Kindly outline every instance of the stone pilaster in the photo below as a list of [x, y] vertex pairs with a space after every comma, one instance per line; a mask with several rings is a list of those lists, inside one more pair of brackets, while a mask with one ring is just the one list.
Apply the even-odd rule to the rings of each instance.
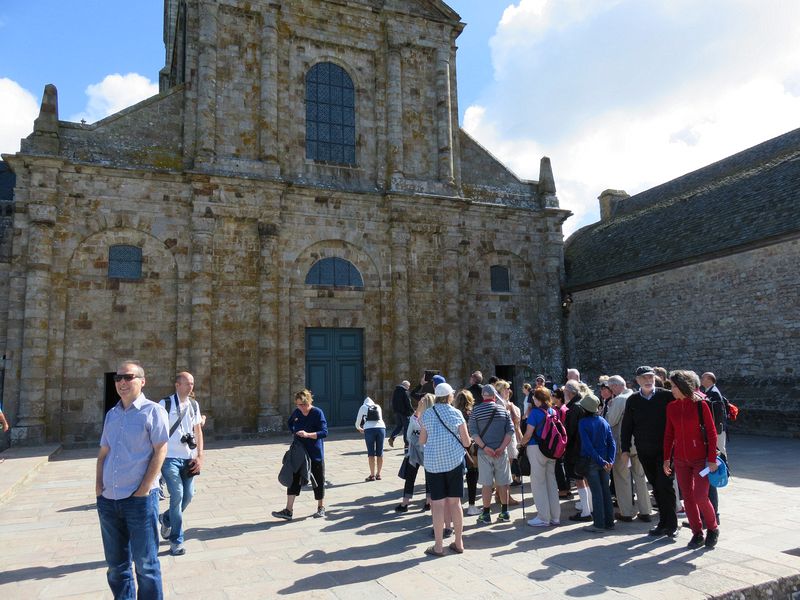
[[414, 379], [410, 374], [410, 341], [409, 324], [408, 255], [411, 236], [401, 225], [395, 223], [393, 227], [391, 245], [391, 283], [392, 331], [387, 333], [387, 337], [393, 340], [393, 356], [392, 367], [394, 374], [394, 379], [403, 378]]
[[401, 53], [399, 48], [393, 46], [389, 51], [387, 65], [386, 103], [387, 107], [388, 133], [388, 158], [389, 166], [388, 171], [392, 179], [403, 176], [403, 144], [402, 121], [402, 80]]
[[216, 153], [216, 121], [217, 99], [216, 78], [217, 60], [217, 35], [218, 3], [206, 0], [202, 0], [199, 7], [199, 39], [198, 74], [195, 79], [197, 87], [197, 147], [196, 164], [200, 165], [214, 162]]
[[436, 51], [436, 87], [437, 109], [438, 151], [438, 180], [445, 184], [454, 185], [453, 133], [450, 64], [450, 53], [448, 48], [441, 48]]
[[261, 42], [261, 125], [259, 129], [260, 135], [260, 159], [267, 163], [271, 175], [279, 175], [279, 169], [277, 161], [278, 148], [277, 130], [278, 122], [278, 36], [275, 12], [266, 13]]
[[447, 337], [447, 352], [448, 362], [443, 366], [448, 380], [457, 381], [463, 377], [464, 349], [464, 332], [461, 328], [460, 291], [460, 278], [462, 274], [459, 263], [460, 245], [460, 236], [442, 234], [442, 270], [444, 281], [444, 315], [445, 325], [444, 330], [448, 332]]
[[213, 325], [212, 305], [213, 289], [213, 235], [215, 223], [214, 218], [193, 215], [192, 222], [191, 292], [191, 309], [190, 370], [195, 378], [198, 400], [207, 418], [205, 428], [209, 433], [214, 431], [214, 395], [211, 364]]
[[56, 206], [41, 204], [28, 204], [29, 229], [27, 267], [20, 377], [21, 381], [18, 420], [12, 434], [12, 442], [21, 445], [36, 445], [46, 442], [45, 415], [46, 385], [47, 381], [48, 327], [49, 306], [51, 291], [51, 277], [53, 229], [57, 216]]
[[279, 403], [278, 366], [277, 342], [279, 333], [278, 320], [278, 273], [276, 252], [279, 228], [275, 223], [259, 222], [258, 229], [260, 244], [260, 299], [259, 322], [259, 409], [257, 426], [259, 433], [282, 430], [283, 426]]

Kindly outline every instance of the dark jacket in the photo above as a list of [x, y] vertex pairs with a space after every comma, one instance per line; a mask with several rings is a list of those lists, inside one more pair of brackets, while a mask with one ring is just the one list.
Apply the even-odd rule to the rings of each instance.
[[564, 458], [564, 462], [574, 463], [578, 460], [581, 454], [581, 443], [578, 426], [578, 422], [587, 414], [586, 410], [578, 404], [582, 397], [581, 395], [577, 395], [566, 405], [567, 412], [564, 424], [567, 434], [567, 446]]
[[621, 431], [621, 452], [629, 452], [633, 437], [639, 455], [661, 455], [663, 448], [664, 433], [666, 425], [666, 406], [675, 399], [671, 392], [662, 388], [655, 388], [654, 395], [649, 400], [642, 397], [641, 392], [634, 393], [627, 399], [625, 413], [623, 417]]
[[290, 487], [295, 473], [299, 473], [300, 477], [300, 485], [304, 486], [311, 482], [317, 487], [311, 472], [311, 459], [300, 439], [295, 436], [289, 448], [284, 455], [281, 469], [278, 476], [279, 482], [285, 487]]
[[717, 433], [719, 434], [725, 431], [727, 422], [727, 409], [725, 399], [715, 384], [708, 389], [705, 392], [706, 398], [713, 415], [713, 419]]
[[396, 415], [401, 416], [408, 417], [412, 415], [414, 411], [411, 404], [409, 392], [402, 385], [398, 385], [394, 390], [392, 397], [391, 404], [393, 410]]
[[429, 393], [433, 394], [435, 389], [432, 379], [423, 385], [417, 385], [411, 393], [411, 397], [416, 401], [419, 401], [425, 394]]
[[476, 383], [476, 384], [471, 385], [466, 389], [472, 394], [475, 405], [478, 405], [482, 400], [482, 385]]

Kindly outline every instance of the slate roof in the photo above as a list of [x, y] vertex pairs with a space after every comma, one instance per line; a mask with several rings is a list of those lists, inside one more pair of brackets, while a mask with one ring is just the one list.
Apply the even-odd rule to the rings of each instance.
[[566, 290], [571, 291], [593, 287], [621, 279], [690, 263], [705, 258], [723, 255], [800, 234], [800, 128], [624, 200], [608, 220], [595, 223], [578, 230], [565, 243]]

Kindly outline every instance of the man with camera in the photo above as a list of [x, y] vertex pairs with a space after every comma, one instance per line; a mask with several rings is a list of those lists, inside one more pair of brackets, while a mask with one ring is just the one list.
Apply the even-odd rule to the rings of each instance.
[[193, 375], [187, 372], [181, 372], [175, 377], [175, 393], [160, 400], [159, 404], [167, 410], [169, 425], [169, 437], [166, 456], [161, 471], [169, 492], [170, 500], [169, 509], [160, 515], [161, 536], [170, 541], [170, 553], [174, 556], [185, 555], [184, 539], [183, 514], [194, 496], [194, 477], [200, 473], [203, 459], [203, 446], [202, 419], [197, 401], [190, 397], [194, 384]]

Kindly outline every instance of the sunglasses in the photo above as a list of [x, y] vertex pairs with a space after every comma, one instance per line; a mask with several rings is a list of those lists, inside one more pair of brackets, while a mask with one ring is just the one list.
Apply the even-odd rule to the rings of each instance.
[[124, 381], [130, 382], [136, 378], [140, 378], [142, 377], [134, 374], [115, 374], [113, 378], [115, 382], [119, 382]]

